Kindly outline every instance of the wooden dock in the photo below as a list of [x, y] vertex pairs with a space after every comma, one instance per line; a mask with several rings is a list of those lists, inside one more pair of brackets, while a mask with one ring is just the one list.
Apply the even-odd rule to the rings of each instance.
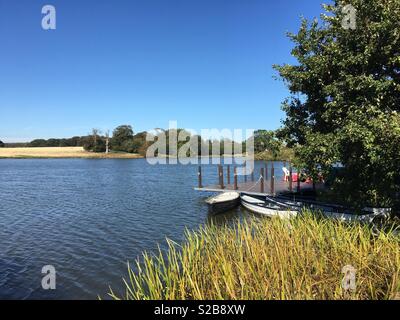
[[275, 169], [272, 162], [270, 166], [267, 161], [265, 167], [259, 169], [259, 172], [254, 172], [248, 176], [241, 176], [240, 179], [244, 181], [239, 182], [239, 177], [237, 174], [237, 167], [225, 166], [219, 165], [218, 167], [216, 180], [218, 183], [213, 185], [203, 186], [202, 181], [202, 170], [201, 165], [198, 169], [198, 186], [194, 190], [205, 192], [227, 192], [231, 191], [244, 192], [254, 195], [264, 195], [275, 196], [284, 193], [297, 193], [314, 190], [319, 186], [315, 185], [311, 182], [302, 182], [298, 179], [299, 173], [293, 174], [293, 168], [289, 165], [289, 175], [286, 182], [283, 178], [279, 179], [276, 179], [275, 174]]
[[[268, 196], [278, 195], [286, 192], [290, 192], [289, 187], [289, 182], [280, 181], [275, 183], [275, 191], [276, 192], [272, 193], [270, 188], [267, 188], [267, 190], [261, 190], [260, 184], [255, 185], [255, 182], [248, 182], [238, 183], [238, 187], [236, 190], [234, 184], [226, 185], [223, 190], [219, 185], [213, 185], [205, 186], [200, 188], [196, 186], [195, 190], [203, 192], [227, 192], [231, 191], [244, 192], [254, 195], [270, 195]], [[312, 190], [313, 188], [312, 184], [301, 183], [301, 191]], [[268, 184], [272, 181], [268, 180], [267, 182]], [[296, 193], [296, 190], [292, 191]]]

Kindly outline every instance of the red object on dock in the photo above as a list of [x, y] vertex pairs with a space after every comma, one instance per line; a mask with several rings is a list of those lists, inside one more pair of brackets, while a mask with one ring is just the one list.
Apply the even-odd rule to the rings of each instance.
[[[298, 174], [296, 173], [292, 173], [292, 182], [297, 182], [298, 180]], [[284, 176], [283, 179], [283, 181], [288, 182], [289, 180], [289, 176]]]

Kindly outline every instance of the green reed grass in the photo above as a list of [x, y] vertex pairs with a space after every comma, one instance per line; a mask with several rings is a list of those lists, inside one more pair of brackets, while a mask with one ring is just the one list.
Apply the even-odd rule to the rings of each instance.
[[[126, 293], [118, 296], [111, 288], [109, 295], [115, 299], [165, 299], [169, 300], [182, 299], [291, 299], [394, 299], [400, 290], [400, 254], [399, 250], [400, 238], [393, 228], [385, 232], [377, 232], [369, 226], [357, 224], [350, 225], [336, 221], [319, 219], [309, 213], [292, 220], [271, 219], [254, 219], [239, 222], [234, 226], [205, 225], [197, 231], [187, 231], [186, 240], [182, 246], [169, 240], [167, 253], [160, 252], [156, 255], [144, 254], [143, 259], [137, 261], [135, 272], [128, 266], [129, 279], [125, 280]], [[356, 291], [345, 291], [342, 287], [342, 268], [348, 264], [356, 268]]]

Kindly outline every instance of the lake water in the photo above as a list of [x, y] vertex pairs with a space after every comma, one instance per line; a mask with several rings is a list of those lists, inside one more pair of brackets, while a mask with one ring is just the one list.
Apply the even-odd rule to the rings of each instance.
[[[210, 220], [204, 199], [209, 195], [192, 190], [197, 184], [197, 165], [150, 165], [143, 159], [136, 160], [42, 159], [0, 160], [0, 299], [96, 299], [98, 295], [106, 299], [109, 284], [117, 291], [122, 289], [122, 278], [127, 275], [127, 261], [133, 262], [144, 251], [155, 251], [158, 243], [164, 248], [166, 237], [178, 241], [182, 241], [185, 228], [194, 229]], [[57, 272], [56, 290], [43, 290], [41, 286], [41, 268], [46, 265], [53, 265]], [[216, 166], [204, 166], [203, 171], [203, 185], [216, 184]], [[239, 208], [224, 217], [230, 219], [247, 214]]]

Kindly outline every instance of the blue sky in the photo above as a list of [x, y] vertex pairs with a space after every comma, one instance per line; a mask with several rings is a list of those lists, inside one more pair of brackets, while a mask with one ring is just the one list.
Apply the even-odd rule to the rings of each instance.
[[[295, 63], [290, 54], [292, 45], [285, 35], [287, 31], [297, 31], [301, 15], [309, 18], [318, 17], [322, 10], [320, 0], [295, 1], [291, 0], [271, 1], [267, 0], [66, 0], [0, 0], [0, 141], [28, 141], [35, 138], [64, 137], [87, 134], [93, 127], [111, 130], [121, 124], [132, 124], [135, 132], [168, 126], [168, 120], [176, 120], [179, 127], [198, 130], [203, 128], [234, 129], [277, 129], [284, 115], [280, 109], [280, 103], [289, 94], [283, 82], [273, 79], [272, 64]], [[57, 29], [46, 31], [41, 28], [41, 8], [47, 4], [54, 5], [57, 11]]]

